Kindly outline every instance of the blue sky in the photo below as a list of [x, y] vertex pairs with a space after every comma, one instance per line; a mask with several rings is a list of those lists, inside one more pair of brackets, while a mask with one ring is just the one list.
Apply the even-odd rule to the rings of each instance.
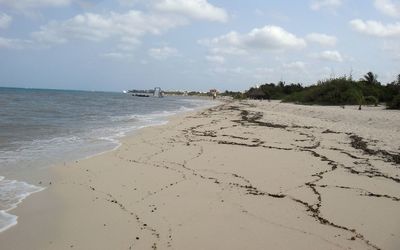
[[368, 71], [373, 71], [383, 83], [391, 82], [400, 72], [400, 0], [220, 0], [123, 0], [111, 1], [89, 0], [0, 0], [0, 86], [118, 91], [126, 89], [160, 87], [164, 89], [207, 90], [211, 88], [235, 90], [243, 90], [256, 84], [281, 81], [298, 82], [308, 85], [325, 78], [352, 74], [357, 79]]

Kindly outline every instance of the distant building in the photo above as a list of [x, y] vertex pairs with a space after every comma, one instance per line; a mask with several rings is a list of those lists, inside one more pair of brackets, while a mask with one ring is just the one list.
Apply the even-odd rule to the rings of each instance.
[[218, 92], [218, 90], [216, 89], [210, 89], [209, 91], [210, 95], [214, 98], [212, 99], [216, 99]]
[[164, 93], [163, 95], [163, 92], [160, 87], [155, 87], [154, 90], [153, 96], [161, 98], [159, 97], [163, 97]]

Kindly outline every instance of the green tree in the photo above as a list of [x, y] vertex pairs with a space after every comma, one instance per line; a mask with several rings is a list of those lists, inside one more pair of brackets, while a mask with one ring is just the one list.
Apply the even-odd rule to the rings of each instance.
[[364, 75], [362, 81], [364, 82], [368, 85], [374, 85], [379, 84], [378, 79], [377, 81], [378, 76], [375, 74], [371, 72], [368, 72], [368, 73]]

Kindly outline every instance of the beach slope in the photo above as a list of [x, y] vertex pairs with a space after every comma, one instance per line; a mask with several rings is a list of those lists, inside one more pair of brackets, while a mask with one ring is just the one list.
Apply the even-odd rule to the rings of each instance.
[[42, 180], [47, 189], [30, 197], [13, 212], [19, 216], [18, 225], [0, 234], [1, 249], [223, 249], [397, 249], [400, 245], [400, 112], [371, 107], [360, 111], [355, 107], [332, 107], [304, 106], [274, 102], [243, 101], [226, 103], [206, 110], [175, 117], [167, 125], [143, 129], [135, 135], [125, 138], [118, 149], [91, 158], [52, 168], [50, 175]]

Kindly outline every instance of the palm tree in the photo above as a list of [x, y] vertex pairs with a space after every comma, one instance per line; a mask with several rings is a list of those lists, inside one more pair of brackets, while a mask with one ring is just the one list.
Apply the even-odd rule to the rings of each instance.
[[367, 84], [370, 85], [376, 84], [378, 83], [377, 79], [377, 75], [371, 72], [369, 72], [365, 75], [364, 75], [362, 80]]

